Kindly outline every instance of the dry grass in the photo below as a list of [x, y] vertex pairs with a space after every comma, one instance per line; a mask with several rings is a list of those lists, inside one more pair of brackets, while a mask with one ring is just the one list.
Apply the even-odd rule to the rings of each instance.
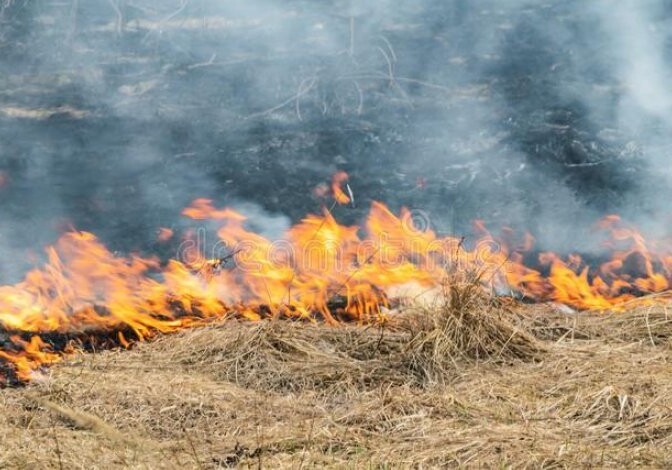
[[254, 324], [234, 321], [162, 338], [131, 350], [81, 355], [48, 371], [48, 375], [24, 389], [2, 390], [0, 425], [0, 466], [16, 468], [111, 468], [340, 467], [357, 468], [428, 467], [469, 465], [557, 468], [632, 466], [670, 467], [672, 461], [672, 398], [670, 326], [663, 306], [609, 316], [559, 314], [544, 306], [499, 306], [477, 295], [459, 296], [463, 291], [448, 294], [439, 306], [404, 313], [383, 327], [346, 326], [340, 327], [273, 321]]

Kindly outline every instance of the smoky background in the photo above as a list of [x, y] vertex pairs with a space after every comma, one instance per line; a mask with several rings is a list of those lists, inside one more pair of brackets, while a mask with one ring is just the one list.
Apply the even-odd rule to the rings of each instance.
[[217, 204], [235, 206], [250, 217], [251, 227], [272, 238], [321, 204], [311, 191], [337, 170], [348, 171], [357, 206], [335, 207], [335, 216], [346, 223], [360, 223], [373, 199], [383, 201], [395, 210], [404, 205], [424, 212], [437, 232], [469, 235], [472, 219], [483, 219], [494, 229], [506, 225], [536, 235], [538, 248], [599, 254], [601, 249], [590, 227], [604, 214], [619, 213], [651, 235], [662, 236], [668, 228], [672, 97], [669, 86], [672, 3], [666, 0], [576, 1], [482, 0], [261, 1], [168, 0], [2, 0], [0, 8], [0, 282], [13, 282], [41, 257], [41, 247], [54, 241], [63, 230], [74, 228], [95, 232], [112, 250], [170, 255], [174, 247], [156, 242], [158, 227], [181, 228], [180, 210], [196, 197], [212, 198]]

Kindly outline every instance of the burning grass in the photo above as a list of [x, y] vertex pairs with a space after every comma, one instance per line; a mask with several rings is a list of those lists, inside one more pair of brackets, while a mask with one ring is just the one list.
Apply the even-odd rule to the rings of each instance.
[[[541, 271], [524, 263], [531, 253], [534, 241], [529, 235], [518, 241], [509, 229], [502, 238], [493, 237], [480, 221], [474, 224], [479, 236], [470, 243], [453, 236], [439, 236], [422, 223], [419, 228], [410, 211], [403, 209], [398, 217], [382, 203], [374, 202], [363, 226], [342, 226], [325, 206], [322, 215], [310, 215], [286, 231], [284, 239], [272, 241], [248, 229], [244, 216], [228, 208], [216, 209], [210, 200], [198, 199], [183, 211], [184, 216], [217, 226], [217, 241], [210, 254], [194, 231], [186, 230], [175, 259], [114, 254], [92, 233], [68, 232], [47, 250], [47, 263], [29, 272], [21, 283], [0, 287], [0, 386], [29, 382], [37, 370], [58, 362], [77, 349], [123, 346], [166, 333], [236, 317], [254, 321], [278, 317], [309, 322], [320, 321], [333, 325], [345, 322], [373, 325], [388, 321], [386, 313], [396, 301], [410, 298], [403, 290], [412, 290], [411, 295], [445, 289], [446, 304], [432, 307], [433, 315], [409, 315], [386, 329], [393, 334], [405, 328], [411, 332], [410, 351], [417, 356], [417, 373], [437, 380], [444, 366], [439, 362], [458, 354], [489, 357], [512, 352], [524, 356], [529, 343], [511, 323], [483, 320], [484, 305], [474, 305], [475, 293], [488, 288], [538, 301], [552, 300], [581, 309], [615, 310], [647, 299], [656, 305], [669, 290], [670, 259], [666, 245], [647, 243], [637, 231], [622, 224], [618, 217], [609, 216], [598, 225], [607, 233], [610, 260], [591, 268], [576, 254], [564, 258], [552, 253], [538, 254]], [[354, 197], [347, 184], [347, 173], [335, 175], [330, 196], [342, 204]], [[480, 274], [474, 279], [459, 280], [473, 271]], [[162, 237], [164, 242], [176, 235], [170, 230]], [[423, 355], [432, 356], [434, 363], [422, 370], [429, 363]]]
[[[432, 466], [478, 464], [492, 466], [543, 467], [608, 466], [641, 464], [662, 467], [672, 465], [672, 387], [669, 377], [670, 345], [664, 306], [610, 316], [554, 314], [548, 306], [501, 305], [467, 283], [449, 290], [436, 306], [410, 309], [380, 325], [332, 325], [279, 320], [255, 322], [232, 320], [163, 337], [130, 350], [78, 355], [48, 371], [48, 375], [21, 389], [3, 391], [0, 436], [4, 443], [0, 465], [15, 467], [207, 468], [254, 467]], [[616, 327], [631, 327], [628, 335], [618, 335]]]
[[[669, 374], [671, 324], [666, 305], [667, 280], [656, 272], [655, 256], [629, 231], [615, 233], [615, 239], [638, 242], [592, 274], [576, 256], [569, 265], [550, 255], [548, 278], [522, 265], [519, 251], [493, 251], [490, 243], [469, 248], [458, 238], [437, 239], [432, 231], [417, 231], [380, 204], [374, 204], [366, 229], [386, 237], [361, 239], [357, 227], [341, 227], [327, 210], [323, 217], [311, 216], [288, 232], [295, 251], [278, 261], [268, 255], [273, 243], [244, 229], [241, 215], [200, 200], [186, 211], [197, 220], [223, 220], [218, 236], [230, 246], [252, 239], [255, 243], [243, 256], [257, 268], [228, 267], [225, 262], [241, 253], [235, 250], [222, 258], [197, 258], [195, 263], [115, 256], [91, 234], [69, 233], [50, 250], [47, 266], [30, 272], [23, 283], [0, 288], [2, 336], [0, 379], [26, 387], [3, 391], [0, 436], [6, 444], [0, 455], [0, 466], [220, 468], [234, 465], [265, 467], [490, 465], [552, 467], [634, 465], [670, 466], [668, 447], [672, 444], [672, 397]], [[516, 284], [518, 293], [539, 289], [538, 300], [549, 298], [579, 307], [619, 308], [619, 314], [580, 313], [548, 304], [527, 305], [490, 295], [488, 288], [499, 290]], [[618, 277], [631, 257], [642, 260], [641, 272]], [[410, 296], [395, 297], [398, 290], [410, 286], [423, 293], [409, 304]]]

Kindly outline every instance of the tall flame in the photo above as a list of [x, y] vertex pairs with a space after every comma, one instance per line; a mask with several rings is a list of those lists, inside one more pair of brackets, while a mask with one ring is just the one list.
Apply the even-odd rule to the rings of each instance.
[[[495, 238], [480, 221], [474, 223], [478, 237], [468, 243], [461, 237], [439, 236], [432, 230], [416, 227], [411, 213], [404, 208], [398, 216], [381, 203], [374, 202], [362, 227], [340, 225], [326, 208], [321, 215], [310, 215], [288, 230], [283, 239], [272, 241], [246, 228], [246, 217], [229, 208], [217, 209], [210, 200], [197, 199], [182, 214], [194, 220], [208, 220], [218, 225], [218, 247], [223, 256], [208, 256], [200, 246], [190, 256], [166, 261], [134, 255], [120, 257], [110, 252], [92, 233], [68, 232], [46, 251], [47, 260], [43, 267], [29, 272], [21, 283], [0, 287], [0, 385], [29, 381], [42, 367], [56, 362], [74, 351], [93, 347], [126, 346], [150, 337], [230, 316], [256, 320], [266, 317], [282, 317], [332, 323], [343, 321], [374, 322], [383, 321], [395, 300], [437, 288], [450, 281], [457, 270], [479, 272], [485, 286], [538, 301], [556, 301], [581, 309], [617, 309], [639, 297], [669, 290], [672, 277], [672, 253], [660, 243], [651, 243], [615, 216], [606, 217], [597, 225], [606, 235], [611, 258], [598, 266], [589, 266], [577, 254], [565, 257], [552, 253], [540, 253], [531, 267], [523, 262], [532, 256], [535, 241], [528, 234], [516, 243], [510, 230]], [[344, 177], [335, 177], [333, 191], [337, 201], [348, 197], [340, 190]]]

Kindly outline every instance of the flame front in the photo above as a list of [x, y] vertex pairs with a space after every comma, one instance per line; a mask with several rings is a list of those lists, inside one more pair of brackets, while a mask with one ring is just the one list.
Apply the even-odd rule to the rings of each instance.
[[[282, 239], [274, 241], [246, 229], [246, 218], [232, 209], [216, 209], [209, 200], [199, 199], [182, 212], [186, 217], [218, 224], [219, 247], [226, 247], [223, 258], [210, 258], [197, 250], [189, 256], [165, 261], [137, 256], [118, 257], [109, 251], [92, 233], [69, 232], [47, 251], [47, 261], [42, 268], [29, 272], [21, 283], [0, 287], [0, 384], [27, 382], [39, 370], [73, 352], [90, 347], [128, 346], [136, 341], [229, 316], [255, 320], [272, 316], [333, 323], [343, 321], [376, 322], [384, 320], [393, 301], [443, 287], [458, 272], [478, 272], [485, 287], [526, 297], [536, 301], [556, 301], [580, 309], [612, 310], [647, 294], [665, 292], [670, 288], [672, 255], [661, 243], [649, 243], [636, 231], [625, 226], [616, 216], [609, 216], [599, 223], [612, 254], [607, 262], [590, 268], [578, 255], [563, 257], [553, 253], [539, 253], [533, 266], [523, 263], [533, 252], [534, 241], [528, 234], [515, 244], [510, 233], [498, 238], [490, 234], [481, 222], [474, 223], [478, 237], [468, 243], [460, 237], [440, 236], [430, 230], [419, 230], [407, 209], [396, 215], [383, 204], [374, 202], [363, 227], [342, 226], [326, 208], [321, 215], [310, 215], [289, 230]], [[334, 187], [340, 189], [345, 179], [334, 178]], [[334, 198], [348, 197], [334, 189]]]

